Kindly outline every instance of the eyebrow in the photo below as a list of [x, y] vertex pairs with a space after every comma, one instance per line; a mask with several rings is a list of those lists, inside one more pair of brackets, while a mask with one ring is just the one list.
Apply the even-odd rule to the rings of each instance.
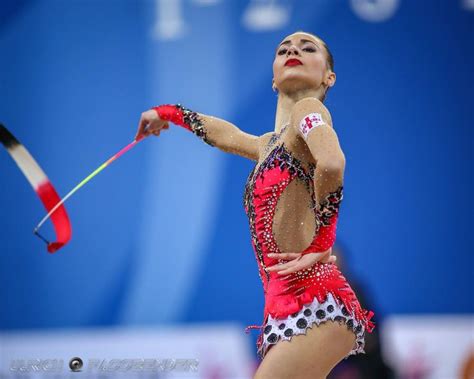
[[[316, 46], [318, 47], [318, 46], [314, 41], [306, 39], [301, 39], [300, 42], [304, 43], [308, 42], [312, 43]], [[290, 44], [291, 42], [292, 41], [288, 40], [283, 42], [278, 46], [279, 49], [282, 45], [286, 44]]]

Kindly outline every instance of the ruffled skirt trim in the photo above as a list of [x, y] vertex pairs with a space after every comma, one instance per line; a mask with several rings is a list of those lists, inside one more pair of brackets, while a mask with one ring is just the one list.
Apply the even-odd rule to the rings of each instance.
[[[368, 320], [359, 320], [356, 316], [355, 312], [350, 312], [329, 292], [325, 301], [321, 304], [316, 297], [312, 302], [302, 307], [299, 311], [284, 318], [275, 318], [269, 315], [266, 322], [261, 326], [253, 325], [246, 327], [246, 333], [250, 329], [262, 329], [257, 344], [257, 353], [262, 360], [270, 348], [280, 340], [285, 340], [289, 341], [294, 335], [306, 335], [308, 329], [330, 320], [345, 324], [349, 330], [353, 331], [356, 336], [356, 340], [352, 349], [345, 359], [352, 355], [364, 353], [365, 341], [365, 334], [367, 322], [372, 316], [374, 312], [368, 312]], [[370, 322], [370, 332], [374, 324]]]

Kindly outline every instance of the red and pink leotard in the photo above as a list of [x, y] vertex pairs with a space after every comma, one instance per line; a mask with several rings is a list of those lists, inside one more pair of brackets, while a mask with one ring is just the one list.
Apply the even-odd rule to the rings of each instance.
[[[346, 322], [359, 336], [365, 330], [372, 331], [374, 324], [370, 320], [374, 313], [362, 309], [354, 292], [335, 264], [318, 262], [309, 269], [283, 276], [265, 269], [278, 263], [278, 258], [270, 258], [267, 254], [280, 252], [272, 232], [273, 217], [279, 197], [292, 180], [299, 179], [303, 182], [312, 195], [313, 207], [315, 214], [317, 229], [312, 243], [302, 253], [323, 252], [330, 248], [335, 243], [339, 205], [343, 197], [343, 187], [328, 195], [316, 211], [313, 186], [314, 165], [310, 165], [308, 172], [286, 147], [284, 143], [278, 143], [261, 164], [257, 163], [247, 179], [244, 195], [244, 207], [249, 219], [252, 245], [254, 249], [265, 296], [264, 323], [258, 329], [263, 329], [257, 341], [258, 352], [262, 351], [262, 344], [275, 344], [278, 339], [278, 333], [271, 333], [271, 327], [268, 322], [269, 317], [280, 320], [298, 318], [298, 312], [303, 311], [308, 316], [314, 312], [304, 306], [312, 303], [315, 298], [319, 303], [312, 316], [318, 323], [330, 319]], [[301, 316], [296, 322], [296, 330], [288, 326], [289, 322], [281, 322], [279, 326], [282, 336], [290, 337], [305, 331], [312, 319]], [[327, 301], [328, 295], [338, 304], [327, 304], [327, 310], [320, 306]], [[339, 305], [342, 313], [336, 316], [337, 312], [333, 312], [335, 305]], [[363, 344], [362, 338], [358, 338], [359, 344]], [[360, 348], [353, 353], [364, 351]], [[259, 355], [263, 358], [265, 352]], [[248, 329], [258, 326], [249, 326]]]

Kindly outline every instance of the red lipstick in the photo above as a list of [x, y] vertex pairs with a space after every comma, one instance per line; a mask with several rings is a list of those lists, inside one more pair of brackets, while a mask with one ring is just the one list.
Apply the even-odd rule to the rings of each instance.
[[285, 66], [291, 66], [302, 65], [302, 62], [300, 60], [293, 58], [288, 60], [287, 60], [285, 64]]

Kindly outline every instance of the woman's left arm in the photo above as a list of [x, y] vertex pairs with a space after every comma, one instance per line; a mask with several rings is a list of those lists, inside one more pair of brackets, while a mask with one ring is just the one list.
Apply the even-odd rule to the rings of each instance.
[[339, 206], [342, 199], [343, 179], [345, 167], [345, 157], [339, 144], [337, 136], [332, 126], [331, 115], [325, 106], [316, 98], [305, 98], [296, 103], [291, 114], [291, 125], [297, 132], [298, 136], [305, 141], [316, 163], [316, 167], [313, 178], [314, 182], [315, 196], [319, 226], [318, 235], [315, 242], [317, 246], [316, 251], [302, 255], [285, 263], [266, 268], [270, 271], [277, 271], [281, 276], [305, 269], [320, 261], [324, 263], [335, 262], [336, 257], [331, 256], [331, 248], [335, 241], [335, 231], [337, 222]]
[[[316, 163], [316, 167], [314, 175], [314, 183], [316, 203], [320, 210], [327, 205], [327, 200], [334, 196], [340, 197], [339, 192], [342, 192], [344, 171], [345, 169], [345, 157], [340, 146], [336, 133], [333, 129], [331, 115], [325, 106], [317, 98], [306, 98], [296, 103], [292, 111], [291, 118], [291, 126], [296, 129], [298, 134], [306, 143]], [[339, 202], [335, 205], [338, 206]]]

